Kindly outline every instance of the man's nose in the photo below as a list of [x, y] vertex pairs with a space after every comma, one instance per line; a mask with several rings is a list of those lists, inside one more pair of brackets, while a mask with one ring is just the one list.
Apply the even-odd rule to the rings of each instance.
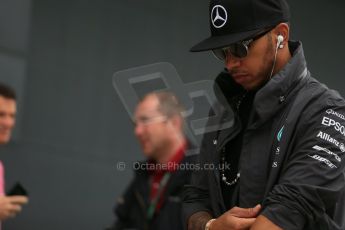
[[225, 63], [226, 67], [230, 73], [232, 69], [234, 69], [240, 66], [241, 64], [241, 59], [236, 57], [235, 57], [229, 53], [226, 58]]
[[138, 122], [135, 126], [135, 128], [134, 132], [136, 136], [140, 136], [143, 132], [143, 126], [142, 128], [143, 125], [139, 123]]

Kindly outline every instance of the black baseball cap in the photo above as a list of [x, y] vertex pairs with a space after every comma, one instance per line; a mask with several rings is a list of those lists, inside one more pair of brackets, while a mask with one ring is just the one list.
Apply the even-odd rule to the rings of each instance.
[[191, 48], [191, 52], [196, 52], [222, 48], [234, 43], [250, 38], [265, 29], [270, 28], [283, 22], [288, 22], [290, 18], [290, 12], [288, 4], [285, 0], [211, 0], [209, 7], [209, 15], [211, 35], [210, 37], [199, 43]]

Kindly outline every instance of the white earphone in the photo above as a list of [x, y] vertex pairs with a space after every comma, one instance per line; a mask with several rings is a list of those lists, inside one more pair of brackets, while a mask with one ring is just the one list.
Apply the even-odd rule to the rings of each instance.
[[284, 37], [282, 35], [278, 35], [277, 40], [278, 38], [277, 43], [277, 47], [279, 47], [281, 49], [285, 46], [281, 43], [284, 41]]
[[281, 49], [285, 46], [282, 44], [284, 40], [284, 37], [282, 35], [278, 35], [277, 38], [277, 43], [275, 53], [272, 69], [269, 77], [269, 81], [272, 78], [274, 69], [276, 64], [277, 55], [278, 51], [278, 48]]

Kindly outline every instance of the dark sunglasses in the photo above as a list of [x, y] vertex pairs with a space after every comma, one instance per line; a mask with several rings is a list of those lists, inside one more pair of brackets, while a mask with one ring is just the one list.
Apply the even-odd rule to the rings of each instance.
[[223, 61], [225, 61], [227, 56], [229, 53], [233, 56], [237, 58], [244, 58], [248, 55], [249, 49], [249, 45], [254, 41], [262, 37], [272, 30], [273, 29], [269, 29], [262, 32], [247, 40], [243, 40], [243, 41], [232, 44], [229, 46], [224, 48], [218, 49], [213, 49], [212, 51], [215, 57], [220, 60]]

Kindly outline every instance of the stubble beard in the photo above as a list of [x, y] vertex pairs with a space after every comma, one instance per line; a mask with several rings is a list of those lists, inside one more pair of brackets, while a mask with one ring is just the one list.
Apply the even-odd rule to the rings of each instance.
[[262, 67], [260, 72], [258, 74], [259, 78], [262, 79], [262, 80], [258, 88], [260, 88], [267, 84], [267, 83], [272, 79], [270, 78], [274, 76], [270, 76], [271, 74], [274, 63], [275, 49], [272, 38], [271, 33], [269, 33], [265, 36], [267, 36], [267, 41], [268, 39], [267, 46], [265, 52], [264, 59], [262, 63]]

